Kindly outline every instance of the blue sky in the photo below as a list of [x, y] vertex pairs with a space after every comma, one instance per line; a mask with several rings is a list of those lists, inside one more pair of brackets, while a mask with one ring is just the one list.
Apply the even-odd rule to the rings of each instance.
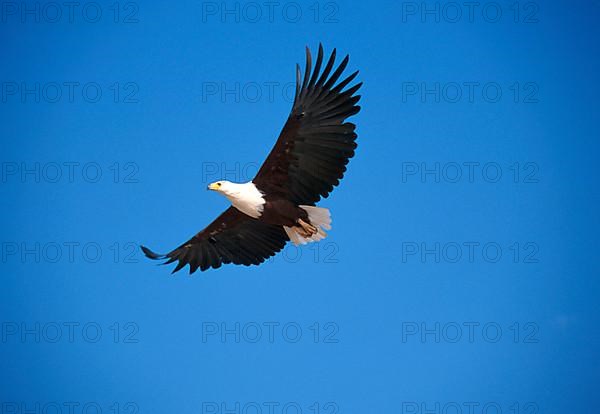
[[[383, 2], [375, 4], [342, 2], [182, 2], [174, 3], [100, 2], [82, 3], [74, 9], [60, 2], [3, 2], [1, 13], [2, 52], [0, 118], [2, 256], [0, 394], [3, 413], [74, 407], [75, 412], [178, 413], [296, 413], [422, 413], [426, 412], [525, 413], [596, 412], [599, 375], [598, 263], [596, 253], [598, 188], [597, 184], [598, 4], [553, 2], [483, 2], [476, 9], [454, 2]], [[334, 228], [323, 243], [299, 250], [290, 246], [268, 263], [252, 268], [230, 266], [190, 276], [147, 261], [136, 248], [141, 243], [165, 252], [204, 227], [228, 205], [227, 200], [205, 190], [207, 183], [222, 178], [237, 181], [249, 180], [272, 146], [288, 114], [295, 64], [304, 62], [305, 45], [351, 54], [350, 69], [361, 71], [363, 109], [353, 120], [358, 126], [358, 150], [340, 187], [320, 204], [332, 210]]]

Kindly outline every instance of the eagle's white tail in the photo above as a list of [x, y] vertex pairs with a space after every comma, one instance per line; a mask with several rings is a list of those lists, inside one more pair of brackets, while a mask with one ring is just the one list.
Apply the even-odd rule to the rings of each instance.
[[319, 241], [325, 238], [327, 234], [324, 229], [331, 230], [331, 221], [330, 211], [325, 208], [311, 206], [301, 205], [299, 207], [305, 210], [308, 214], [308, 218], [311, 225], [317, 228], [317, 232], [309, 237], [304, 237], [302, 234], [302, 229], [298, 227], [288, 227], [284, 226], [284, 229], [290, 239], [296, 246], [300, 244], [306, 244], [312, 242]]

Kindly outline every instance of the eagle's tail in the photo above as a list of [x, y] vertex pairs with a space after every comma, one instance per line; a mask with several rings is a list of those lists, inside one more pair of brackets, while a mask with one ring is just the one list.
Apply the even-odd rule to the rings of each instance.
[[296, 246], [300, 244], [306, 244], [312, 242], [319, 241], [325, 238], [327, 234], [324, 229], [330, 230], [332, 221], [329, 209], [312, 206], [300, 205], [299, 207], [307, 212], [309, 223], [305, 223], [300, 226], [288, 227], [284, 226], [284, 229], [290, 239]]

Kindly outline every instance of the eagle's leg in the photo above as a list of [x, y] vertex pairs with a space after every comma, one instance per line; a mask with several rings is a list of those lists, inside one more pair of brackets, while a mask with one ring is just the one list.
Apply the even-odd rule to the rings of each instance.
[[307, 223], [300, 218], [296, 221], [300, 226], [300, 227], [306, 235], [303, 235], [303, 237], [310, 237], [317, 233], [318, 229], [314, 226], [308, 223]]

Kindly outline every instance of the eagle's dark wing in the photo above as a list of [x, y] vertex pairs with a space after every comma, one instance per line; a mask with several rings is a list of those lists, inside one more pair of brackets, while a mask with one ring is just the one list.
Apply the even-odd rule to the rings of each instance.
[[179, 247], [167, 254], [158, 254], [143, 246], [140, 247], [146, 256], [154, 260], [169, 259], [163, 264], [167, 264], [179, 261], [173, 273], [183, 268], [186, 264], [190, 265], [189, 270], [191, 274], [199, 268], [203, 271], [211, 267], [217, 268], [224, 264], [230, 263], [248, 265], [253, 264], [257, 265], [281, 250], [289, 239], [282, 226], [270, 225], [252, 218], [233, 207], [230, 207], [208, 226]]
[[323, 47], [319, 45], [318, 55], [311, 75], [311, 54], [307, 47], [306, 52], [306, 68], [302, 82], [300, 69], [297, 64], [296, 92], [292, 110], [275, 145], [253, 181], [258, 188], [267, 194], [284, 197], [296, 204], [313, 204], [329, 194], [342, 178], [349, 160], [354, 155], [356, 135], [354, 124], [345, 122], [347, 118], [359, 112], [360, 108], [357, 104], [361, 95], [353, 96], [363, 83], [343, 90], [357, 75], [358, 71], [335, 85], [347, 65], [349, 59], [347, 55], [330, 77], [336, 54], [334, 49], [324, 69], [320, 72], [323, 61]]

